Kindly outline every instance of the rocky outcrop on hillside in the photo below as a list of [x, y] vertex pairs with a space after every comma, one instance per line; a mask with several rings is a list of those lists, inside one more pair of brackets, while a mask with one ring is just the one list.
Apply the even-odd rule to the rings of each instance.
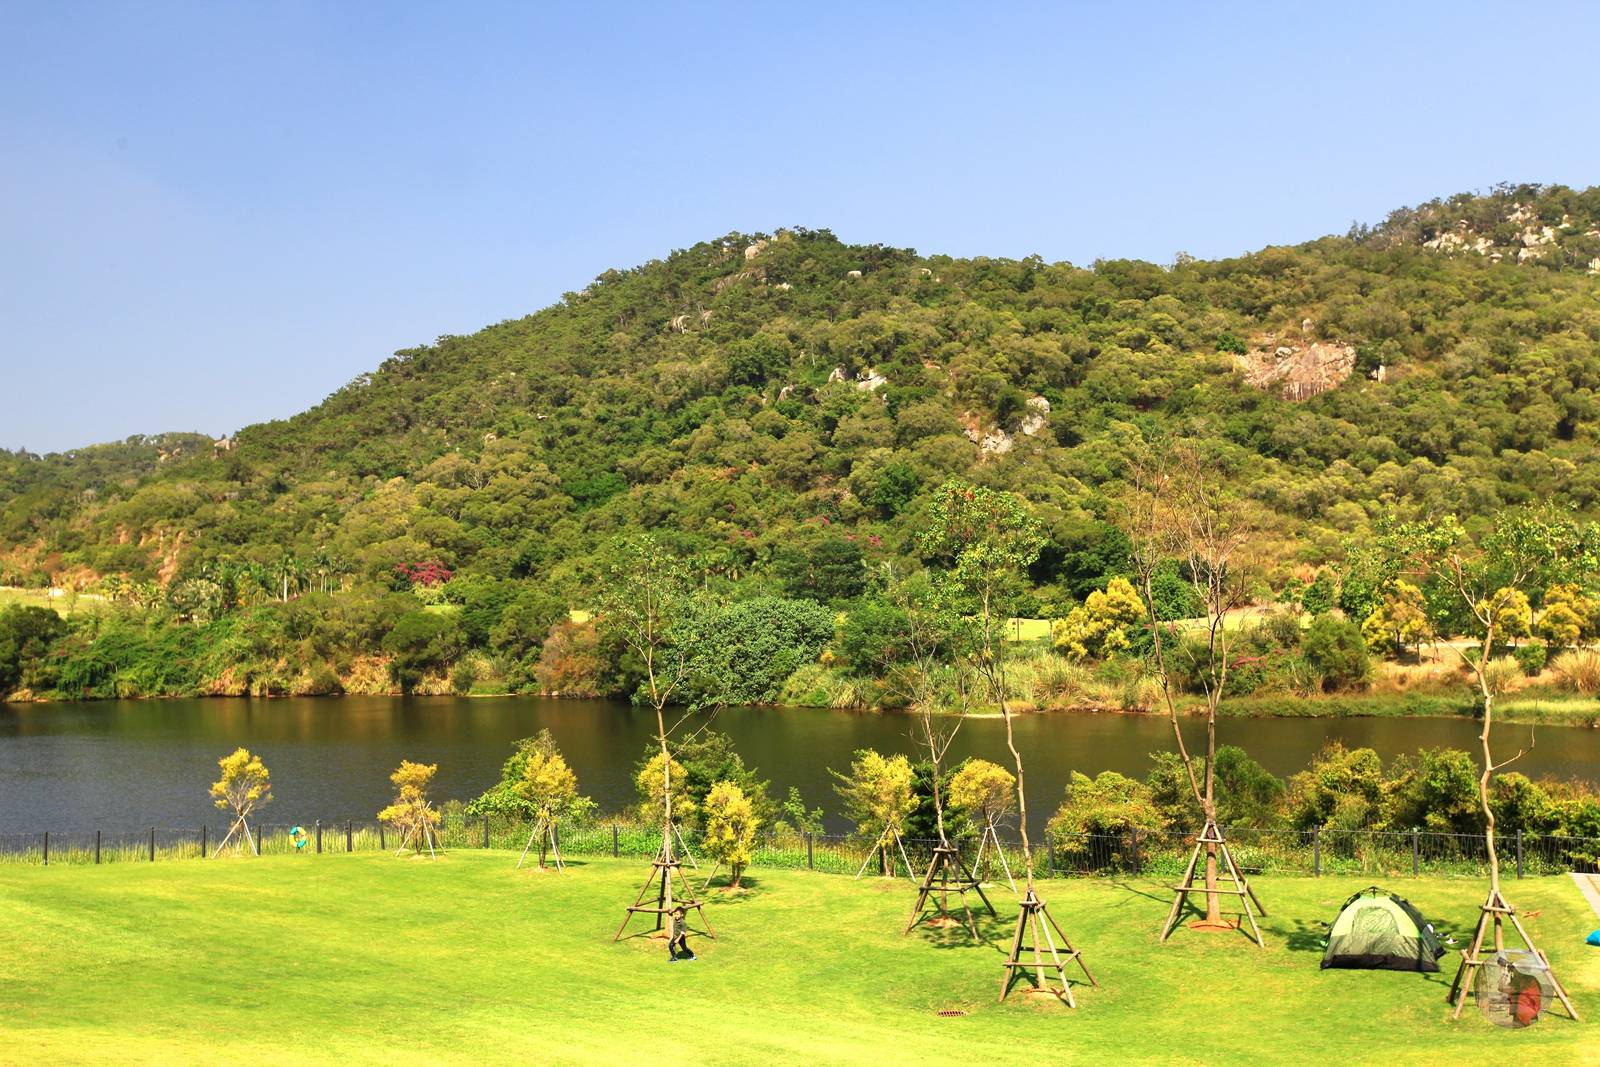
[[[1352, 346], [1334, 343], [1314, 342], [1307, 344], [1287, 342], [1279, 345], [1275, 336], [1269, 334], [1257, 339], [1256, 345], [1243, 354], [1235, 356], [1235, 361], [1251, 385], [1293, 401], [1305, 400], [1336, 387], [1354, 372], [1357, 352]], [[1386, 377], [1385, 369], [1379, 366], [1373, 376], [1380, 381]]]

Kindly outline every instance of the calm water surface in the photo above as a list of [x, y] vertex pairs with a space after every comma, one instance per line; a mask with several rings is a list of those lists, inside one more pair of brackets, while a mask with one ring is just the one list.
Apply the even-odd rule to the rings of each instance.
[[[578, 775], [582, 790], [611, 811], [633, 802], [632, 773], [654, 728], [653, 715], [622, 703], [531, 698], [345, 698], [339, 699], [116, 701], [42, 705], [0, 705], [0, 832], [193, 826], [220, 819], [205, 795], [220, 756], [242, 744], [261, 754], [272, 774], [276, 799], [267, 814], [273, 823], [371, 817], [390, 798], [387, 776], [402, 758], [438, 763], [437, 795], [468, 800], [494, 782], [515, 740], [549, 728]], [[801, 709], [736, 709], [720, 711], [715, 724], [782, 797], [793, 784], [812, 806], [837, 809], [827, 768], [846, 768], [853, 751], [864, 746], [916, 755], [911, 719], [897, 715]], [[1146, 773], [1150, 753], [1171, 747], [1170, 726], [1161, 718], [1111, 715], [1021, 717], [1015, 725], [1029, 770], [1029, 793], [1038, 822], [1054, 810], [1072, 771]], [[1434, 746], [1473, 747], [1477, 726], [1467, 719], [1239, 719], [1219, 724], [1219, 741], [1240, 745], [1275, 774], [1292, 774], [1329, 740], [1375, 748], [1386, 757]], [[1541, 726], [1535, 751], [1516, 768], [1526, 773], [1600, 780], [1600, 730]], [[955, 755], [1007, 760], [1001, 720], [967, 720], [955, 745]], [[1527, 739], [1527, 726], [1497, 727], [1497, 739], [1508, 754]]]

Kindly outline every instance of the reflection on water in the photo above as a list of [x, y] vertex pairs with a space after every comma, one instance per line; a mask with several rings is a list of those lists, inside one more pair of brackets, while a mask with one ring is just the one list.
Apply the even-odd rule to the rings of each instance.
[[[579, 776], [582, 789], [610, 811], [632, 802], [632, 774], [654, 727], [653, 715], [617, 702], [516, 698], [344, 698], [336, 699], [222, 699], [0, 706], [0, 832], [194, 826], [219, 819], [205, 796], [219, 757], [241, 743], [262, 755], [272, 772], [276, 801], [269, 810], [273, 822], [369, 818], [389, 800], [388, 774], [402, 758], [439, 763], [439, 797], [468, 799], [494, 782], [514, 740], [550, 728]], [[812, 807], [837, 808], [827, 768], [845, 768], [855, 748], [915, 753], [910, 720], [902, 716], [832, 711], [740, 708], [721, 711], [715, 724], [782, 797], [793, 784]], [[1028, 762], [1031, 805], [1040, 823], [1055, 808], [1071, 771], [1146, 773], [1150, 753], [1170, 747], [1170, 726], [1161, 718], [1111, 715], [1054, 715], [1018, 719], [1018, 740]], [[1299, 770], [1329, 739], [1374, 748], [1387, 757], [1432, 746], [1475, 747], [1476, 724], [1466, 719], [1236, 719], [1219, 724], [1219, 741], [1239, 745], [1280, 776]], [[1532, 776], [1600, 778], [1600, 731], [1544, 726], [1537, 748], [1516, 768]], [[1005, 762], [1003, 725], [997, 718], [964, 723], [952, 753], [957, 760], [971, 754]], [[1525, 741], [1527, 728], [1509, 725], [1496, 732], [1508, 754]]]

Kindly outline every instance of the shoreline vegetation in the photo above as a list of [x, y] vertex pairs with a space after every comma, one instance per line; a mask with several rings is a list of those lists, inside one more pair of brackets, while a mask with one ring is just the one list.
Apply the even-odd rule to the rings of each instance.
[[[639, 686], [637, 664], [608, 638], [599, 618], [541, 596], [529, 601], [522, 583], [447, 578], [401, 591], [314, 591], [248, 605], [211, 619], [181, 619], [162, 605], [0, 588], [0, 702], [40, 704], [97, 699], [455, 696], [626, 699]], [[1236, 647], [1221, 718], [1478, 718], [1482, 708], [1457, 641], [1399, 643], [1389, 632], [1354, 625], [1340, 609], [1311, 611], [1301, 598], [1241, 609], [1226, 621]], [[734, 682], [715, 701], [731, 706], [895, 712], [908, 706], [902, 617], [891, 602], [868, 591], [847, 602], [768, 596], [710, 606], [701, 654]], [[1019, 618], [1007, 623], [1007, 703], [1022, 715], [1164, 714], [1159, 681], [1147, 652], [1149, 629], [1138, 621], [1136, 593], [1115, 579], [1059, 619]], [[1585, 623], [1565, 649], [1533, 637], [1496, 652], [1503, 722], [1600, 728], [1600, 651], [1583, 642], [1600, 613], [1584, 601]], [[1180, 717], [1205, 715], [1204, 684], [1183, 652], [1203, 629], [1203, 620], [1179, 617], [1164, 625], [1181, 645], [1174, 693]], [[939, 666], [932, 680], [936, 714], [959, 707], [978, 717], [1000, 714], [993, 700], [954, 700], [964, 682], [953, 662]], [[1369, 619], [1400, 609], [1380, 598]]]
[[[1479, 718], [1482, 712], [1469, 690], [1456, 693], [1381, 693], [1310, 696], [1279, 695], [1239, 698], [1221, 707], [1220, 719], [1300, 718]], [[465, 693], [413, 691], [410, 695], [393, 688], [331, 693], [239, 693], [215, 692], [145, 694], [78, 698], [38, 697], [25, 692], [11, 694], [0, 703], [36, 706], [80, 703], [90, 700], [159, 701], [177, 699], [231, 699], [274, 700], [315, 698], [335, 704], [345, 697], [399, 697], [406, 696], [487, 699], [523, 696], [547, 699], [622, 699], [588, 694], [526, 692], [480, 689]], [[1546, 693], [1508, 701], [1496, 709], [1502, 722], [1600, 729], [1600, 698]], [[1042, 706], [1022, 701], [1012, 707], [1017, 714], [1056, 716], [1098, 715], [1161, 716], [1165, 711], [1153, 705], [1130, 706], [1104, 702], [1060, 703]], [[904, 714], [904, 708], [842, 704], [779, 702], [743, 705], [778, 710], [850, 710], [882, 714]], [[1204, 702], [1192, 701], [1179, 704], [1181, 716], [1204, 717]], [[999, 710], [980, 707], [965, 712], [967, 718], [1000, 718]]]

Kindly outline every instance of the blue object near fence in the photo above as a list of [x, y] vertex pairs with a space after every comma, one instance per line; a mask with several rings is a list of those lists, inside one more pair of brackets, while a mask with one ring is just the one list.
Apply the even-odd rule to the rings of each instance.
[[1596, 946], [1600, 946], [1600, 929], [1597, 929], [1588, 936], [1586, 940], [1586, 944]]

